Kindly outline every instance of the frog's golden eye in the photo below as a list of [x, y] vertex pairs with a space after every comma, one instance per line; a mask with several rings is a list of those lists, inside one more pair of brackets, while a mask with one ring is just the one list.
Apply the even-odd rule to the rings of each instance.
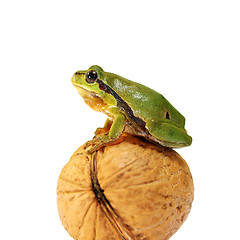
[[98, 75], [96, 71], [92, 70], [86, 73], [86, 80], [88, 83], [92, 83], [96, 82], [97, 78], [98, 80]]

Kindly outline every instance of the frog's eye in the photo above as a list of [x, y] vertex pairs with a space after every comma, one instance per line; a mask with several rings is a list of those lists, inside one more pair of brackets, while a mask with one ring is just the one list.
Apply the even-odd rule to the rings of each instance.
[[96, 71], [92, 70], [88, 72], [87, 72], [86, 76], [86, 80], [88, 83], [92, 83], [96, 82], [97, 78], [98, 80], [98, 75]]

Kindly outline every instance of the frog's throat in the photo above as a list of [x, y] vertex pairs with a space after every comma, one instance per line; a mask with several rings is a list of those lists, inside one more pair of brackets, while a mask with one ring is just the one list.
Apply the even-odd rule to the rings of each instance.
[[92, 108], [94, 110], [99, 112], [103, 112], [106, 113], [108, 106], [98, 94], [92, 91], [87, 90], [83, 88], [82, 87], [75, 84], [73, 84], [79, 93], [82, 97], [86, 104]]

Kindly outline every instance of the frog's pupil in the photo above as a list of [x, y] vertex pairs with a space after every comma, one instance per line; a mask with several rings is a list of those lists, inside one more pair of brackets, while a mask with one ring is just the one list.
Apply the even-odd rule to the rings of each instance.
[[86, 78], [87, 82], [89, 83], [93, 83], [97, 80], [98, 76], [96, 71], [91, 71], [87, 73]]

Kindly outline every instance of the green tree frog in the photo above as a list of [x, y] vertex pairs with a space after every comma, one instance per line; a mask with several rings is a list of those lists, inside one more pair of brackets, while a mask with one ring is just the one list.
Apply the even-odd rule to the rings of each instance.
[[117, 143], [124, 138], [125, 133], [142, 137], [154, 143], [168, 147], [177, 148], [188, 146], [192, 144], [192, 139], [187, 133], [184, 127], [185, 123], [185, 118], [159, 93], [143, 85], [126, 79], [118, 75], [108, 72], [103, 71], [101, 67], [94, 65], [87, 70], [81, 71], [77, 71], [72, 78], [72, 82], [84, 100], [92, 109], [105, 113], [108, 117], [103, 128], [97, 128], [94, 139], [89, 141], [92, 145], [90, 152], [97, 150], [104, 145]]

